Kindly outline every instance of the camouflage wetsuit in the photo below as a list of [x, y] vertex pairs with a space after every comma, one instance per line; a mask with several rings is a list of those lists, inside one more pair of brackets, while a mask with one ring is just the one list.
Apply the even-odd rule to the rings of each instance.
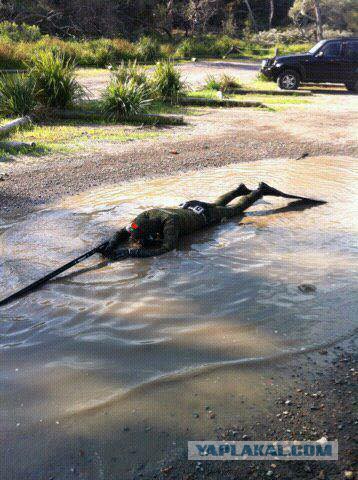
[[[283, 196], [289, 198], [304, 198], [284, 194], [261, 182], [258, 189], [250, 191], [243, 183], [237, 188], [221, 196], [213, 203], [206, 203], [194, 200], [188, 202], [177, 208], [161, 208], [148, 210], [137, 216], [132, 222], [131, 226], [122, 229], [116, 233], [107, 246], [102, 252], [107, 258], [114, 259], [125, 257], [147, 257], [160, 255], [176, 248], [180, 237], [211, 225], [217, 224], [227, 219], [239, 216], [264, 195]], [[121, 248], [121, 244], [130, 239], [141, 243], [140, 248]], [[156, 240], [160, 241], [160, 248], [148, 247], [148, 244], [153, 244]], [[231, 201], [240, 195], [240, 199], [235, 204], [228, 206]]]

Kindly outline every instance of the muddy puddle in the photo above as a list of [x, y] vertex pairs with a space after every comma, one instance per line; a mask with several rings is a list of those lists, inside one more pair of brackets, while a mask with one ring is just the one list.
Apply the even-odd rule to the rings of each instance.
[[[160, 206], [175, 206], [187, 199], [213, 200], [242, 181], [253, 188], [261, 179], [286, 192], [326, 200], [326, 205], [310, 207], [270, 197], [260, 200], [244, 217], [184, 239], [179, 250], [157, 258], [139, 260], [131, 259], [95, 268], [101, 259], [95, 258], [37, 292], [1, 310], [0, 338], [1, 372], [1, 436], [7, 447], [6, 460], [14, 478], [49, 465], [47, 472], [63, 472], [59, 478], [67, 478], [60, 465], [71, 467], [72, 457], [84, 442], [92, 452], [92, 466], [82, 478], [111, 478], [109, 473], [129, 471], [134, 460], [158, 458], [167, 451], [169, 439], [160, 439], [162, 450], [158, 451], [158, 431], [165, 428], [180, 437], [185, 417], [196, 404], [184, 404], [192, 391], [192, 377], [201, 372], [198, 382], [206, 395], [217, 393], [214, 369], [232, 366], [242, 374], [234, 390], [239, 395], [255, 395], [260, 407], [265, 409], [265, 399], [256, 382], [261, 366], [285, 355], [323, 346], [349, 335], [354, 329], [357, 316], [357, 200], [358, 168], [354, 158], [336, 157], [293, 160], [269, 160], [217, 168], [160, 179], [145, 180], [98, 189], [68, 198], [57, 204], [10, 223], [0, 222], [1, 242], [0, 288], [2, 298], [97, 244], [144, 209]], [[123, 429], [128, 423], [134, 431], [130, 448]], [[230, 395], [233, 377], [229, 376], [221, 394]], [[135, 438], [142, 438], [146, 431], [145, 447], [134, 449]], [[168, 382], [170, 392], [155, 397], [162, 383]], [[121, 448], [121, 462], [110, 461], [116, 448]], [[297, 287], [302, 284], [314, 285], [314, 291], [305, 293]], [[229, 422], [231, 405], [226, 404], [225, 417]], [[20, 462], [15, 459], [20, 446], [24, 453]], [[49, 440], [54, 443], [50, 454], [46, 450]], [[246, 367], [255, 364], [254, 373]]]

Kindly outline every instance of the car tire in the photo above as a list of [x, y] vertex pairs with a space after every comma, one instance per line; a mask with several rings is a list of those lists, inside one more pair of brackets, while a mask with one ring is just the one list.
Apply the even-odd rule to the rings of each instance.
[[345, 85], [348, 91], [350, 91], [358, 93], [358, 80], [354, 82], [351, 82], [345, 84]]
[[280, 89], [285, 90], [295, 90], [299, 88], [300, 82], [300, 77], [299, 75], [296, 71], [292, 70], [286, 70], [282, 72], [281, 72], [278, 77], [277, 79], [277, 83]]

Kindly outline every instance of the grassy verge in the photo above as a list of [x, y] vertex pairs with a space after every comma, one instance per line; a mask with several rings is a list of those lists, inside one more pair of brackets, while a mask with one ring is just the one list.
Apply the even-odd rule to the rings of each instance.
[[[302, 104], [306, 104], [310, 103], [310, 100], [306, 98], [291, 96], [288, 97], [283, 95], [282, 96], [278, 95], [273, 96], [269, 95], [262, 94], [246, 94], [242, 95], [234, 94], [229, 94], [224, 96], [226, 98], [243, 102], [250, 101], [261, 102], [266, 105], [274, 106], [277, 105], [286, 106]], [[218, 95], [217, 92], [210, 90], [198, 90], [200, 91], [191, 92], [187, 95], [190, 97], [199, 98], [218, 99]]]
[[34, 126], [31, 130], [26, 130], [20, 131], [14, 134], [11, 139], [15, 141], [30, 143], [34, 142], [37, 146], [44, 154], [53, 152], [68, 153], [83, 150], [100, 148], [101, 143], [116, 142], [124, 142], [157, 137], [161, 133], [150, 129], [141, 131], [121, 125], [106, 125], [102, 123], [94, 124], [89, 124], [79, 121], [61, 121], [61, 123], [54, 123], [38, 125]]

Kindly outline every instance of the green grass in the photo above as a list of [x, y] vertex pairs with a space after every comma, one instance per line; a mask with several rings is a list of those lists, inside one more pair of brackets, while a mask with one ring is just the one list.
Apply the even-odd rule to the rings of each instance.
[[81, 150], [91, 149], [96, 142], [124, 142], [156, 137], [161, 133], [149, 130], [141, 131], [136, 131], [116, 125], [106, 125], [102, 124], [90, 125], [85, 124], [79, 121], [64, 121], [59, 124], [36, 125], [31, 130], [21, 131], [13, 135], [12, 140], [30, 143], [35, 142], [38, 147], [45, 148], [45, 153], [56, 152], [61, 152], [63, 153]]
[[[231, 94], [229, 95], [225, 95], [224, 99], [225, 98], [241, 101], [256, 101], [264, 103], [266, 105], [284, 105], [288, 106], [290, 105], [307, 104], [312, 102], [309, 99], [300, 97], [293, 96], [286, 96], [274, 95], [276, 96], [261, 94], [245, 94], [243, 95]], [[188, 96], [194, 97], [214, 99], [218, 98], [217, 92], [210, 90], [202, 90], [198, 91], [190, 92], [189, 91]]]

